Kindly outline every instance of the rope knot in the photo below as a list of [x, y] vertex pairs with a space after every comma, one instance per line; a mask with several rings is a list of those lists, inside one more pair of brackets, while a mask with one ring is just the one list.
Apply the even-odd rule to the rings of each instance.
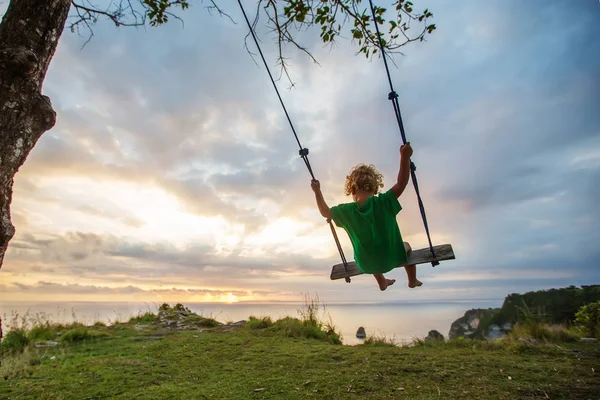
[[299, 150], [299, 155], [302, 157], [304, 157], [308, 156], [309, 152], [309, 149], [308, 148], [304, 148]]
[[388, 100], [392, 100], [399, 97], [397, 93], [395, 91], [391, 91], [388, 95]]

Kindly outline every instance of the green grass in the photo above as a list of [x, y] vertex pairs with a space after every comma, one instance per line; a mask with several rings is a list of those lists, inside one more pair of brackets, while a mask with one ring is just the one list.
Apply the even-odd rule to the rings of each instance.
[[46, 324], [35, 326], [28, 332], [28, 339], [31, 341], [47, 341], [56, 339], [57, 333], [53, 326], [47, 323]]
[[140, 313], [135, 317], [131, 318], [129, 322], [134, 323], [152, 323], [157, 321], [157, 315], [149, 311], [148, 311], [144, 313]]
[[507, 335], [509, 339], [513, 340], [526, 339], [533, 339], [544, 342], [553, 343], [575, 342], [582, 336], [582, 332], [574, 327], [570, 328], [560, 325], [550, 325], [536, 321], [526, 321], [526, 322], [516, 324], [511, 332]]
[[[597, 374], [600, 344], [574, 341], [573, 332], [560, 328], [532, 325], [516, 331], [521, 335], [491, 342], [463, 339], [448, 341], [428, 341], [416, 339], [410, 345], [398, 347], [387, 337], [370, 337], [360, 346], [341, 346], [342, 339], [331, 322], [325, 323], [319, 313], [318, 301], [308, 300], [297, 318], [287, 317], [274, 321], [268, 317], [250, 317], [245, 325], [231, 327], [190, 312], [182, 305], [162, 305], [159, 310], [162, 316], [170, 318], [184, 311], [183, 321], [188, 330], [178, 331], [161, 326], [158, 316], [149, 312], [141, 314], [127, 322], [109, 326], [99, 323], [87, 327], [77, 322], [66, 326], [37, 322], [28, 331], [23, 323], [7, 334], [0, 348], [0, 399], [180, 399], [363, 399], [593, 399], [600, 393], [600, 379]], [[59, 346], [38, 348], [33, 344], [47, 340], [58, 340]], [[547, 338], [534, 344], [521, 340], [524, 335], [537, 336]]]
[[214, 319], [210, 318], [206, 318], [198, 315], [191, 315], [187, 317], [186, 316], [185, 321], [186, 323], [198, 327], [215, 327], [219, 325], [219, 322]]
[[2, 341], [0, 345], [0, 350], [3, 352], [18, 352], [23, 350], [29, 343], [29, 339], [26, 331], [22, 328], [18, 328], [10, 331], [6, 334]]
[[363, 341], [363, 345], [380, 346], [396, 346], [394, 339], [386, 337], [387, 336], [381, 335], [370, 335]]
[[258, 318], [254, 316], [250, 316], [247, 322], [251, 329], [262, 329], [267, 328], [273, 325], [272, 319], [268, 316], [266, 317]]
[[286, 317], [267, 328], [253, 329], [248, 324], [234, 329], [214, 328], [201, 331], [167, 331], [157, 328], [137, 332], [133, 324], [120, 324], [110, 327], [86, 328], [92, 337], [79, 342], [63, 342], [60, 347], [39, 349], [27, 346], [23, 352], [4, 355], [0, 370], [0, 399], [94, 399], [105, 398], [128, 399], [206, 398], [223, 399], [347, 399], [358, 398], [381, 399], [535, 399], [592, 399], [600, 392], [600, 379], [597, 374], [600, 345], [592, 343], [571, 343], [556, 345], [462, 340], [447, 342], [418, 342], [406, 347], [365, 345], [351, 346], [334, 345], [324, 336], [313, 338], [296, 336], [306, 325], [300, 320]]
[[77, 327], [67, 331], [63, 334], [60, 337], [61, 342], [66, 342], [68, 343], [79, 342], [109, 335], [105, 332], [102, 332], [82, 327]]

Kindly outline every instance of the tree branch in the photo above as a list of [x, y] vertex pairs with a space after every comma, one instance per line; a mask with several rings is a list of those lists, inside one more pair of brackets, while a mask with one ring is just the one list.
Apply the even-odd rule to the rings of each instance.
[[[377, 24], [382, 28], [389, 13], [389, 29], [380, 29], [382, 42], [386, 55], [402, 53], [399, 49], [415, 41], [422, 41], [436, 29], [434, 24], [427, 24], [433, 14], [427, 9], [420, 13], [413, 12], [413, 2], [406, 0], [396, 0], [393, 4], [395, 15], [382, 7], [374, 6], [375, 21], [368, 8], [364, 8], [362, 0], [257, 0], [256, 13], [251, 26], [255, 32], [262, 13], [266, 16], [265, 25], [277, 40], [277, 63], [280, 67], [279, 81], [284, 74], [293, 88], [294, 84], [288, 68], [288, 60], [284, 53], [285, 45], [289, 43], [305, 54], [315, 63], [320, 64], [307, 48], [295, 39], [295, 33], [316, 26], [320, 27], [320, 38], [325, 44], [336, 45], [338, 37], [344, 37], [342, 29], [349, 21], [353, 24], [349, 30], [352, 42], [357, 42], [359, 48], [357, 54], [363, 53], [368, 59], [380, 52], [380, 39], [372, 25]], [[90, 0], [73, 0], [72, 4], [75, 12], [68, 27], [73, 32], [79, 32], [80, 26], [88, 30], [89, 37], [84, 46], [93, 38], [92, 25], [102, 18], [107, 18], [117, 26], [145, 26], [147, 22], [152, 26], [160, 25], [168, 21], [170, 17], [177, 19], [183, 24], [183, 20], [170, 11], [173, 7], [188, 8], [188, 0], [115, 0], [105, 9], [100, 9], [93, 5]], [[214, 0], [208, 0], [210, 4], [205, 7], [210, 13], [214, 10], [221, 16], [225, 16], [235, 24], [233, 18]], [[422, 24], [422, 29], [413, 35], [409, 35], [413, 23]], [[254, 61], [255, 54], [249, 50], [247, 42], [249, 34], [244, 38], [244, 46]]]
[[206, 8], [211, 14], [211, 10], [216, 10], [221, 17], [224, 16], [228, 18], [232, 23], [237, 24], [230, 15], [226, 13], [216, 4], [215, 0], [210, 0], [211, 5], [206, 7]]

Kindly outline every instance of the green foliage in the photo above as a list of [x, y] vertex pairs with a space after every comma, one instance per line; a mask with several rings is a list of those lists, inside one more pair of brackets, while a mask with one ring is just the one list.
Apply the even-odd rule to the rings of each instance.
[[9, 331], [4, 337], [0, 345], [0, 349], [4, 352], [4, 351], [13, 352], [18, 352], [22, 351], [29, 343], [29, 339], [27, 335], [27, 331], [21, 328], [17, 328]]
[[433, 348], [442, 350], [450, 348], [469, 348], [471, 349], [481, 347], [490, 349], [496, 348], [497, 344], [496, 342], [483, 341], [461, 337], [456, 338], [443, 341], [439, 340], [427, 340], [423, 338], [414, 338], [410, 344], [402, 346], [404, 347]]
[[[312, 298], [305, 296], [305, 301], [304, 308], [297, 311], [301, 318], [284, 317], [278, 320], [272, 325], [271, 329], [276, 332], [288, 337], [314, 339], [334, 344], [342, 344], [341, 335], [336, 331], [336, 327], [332, 323], [330, 317], [328, 322], [324, 322], [319, 316], [320, 303], [318, 297]], [[253, 323], [258, 324], [258, 322], [253, 322], [250, 318], [249, 324]], [[323, 305], [323, 312], [325, 313], [325, 306]]]
[[550, 324], [570, 324], [574, 322], [576, 313], [583, 305], [600, 300], [600, 285], [584, 285], [579, 288], [574, 286], [570, 286], [565, 288], [545, 290], [528, 292], [524, 294], [512, 294], [506, 297], [501, 310], [494, 317], [491, 322], [500, 325], [507, 321], [514, 323], [527, 320], [526, 309], [539, 315], [541, 321]]
[[582, 306], [575, 316], [575, 321], [576, 325], [581, 327], [584, 331], [586, 335], [600, 339], [600, 301], [596, 301]]
[[155, 26], [163, 24], [167, 22], [172, 15], [169, 10], [172, 6], [179, 6], [183, 10], [187, 9], [189, 6], [188, 0], [143, 0], [142, 2], [146, 7], [146, 13], [150, 21], [150, 26]]
[[64, 333], [59, 337], [62, 342], [76, 342], [85, 340], [91, 338], [92, 336], [87, 328], [78, 327], [68, 331]]
[[132, 317], [129, 322], [132, 323], [139, 323], [141, 322], [152, 323], [158, 320], [158, 316], [149, 311], [144, 313], [139, 313], [136, 317]]
[[281, 332], [284, 336], [291, 337], [302, 337], [303, 322], [298, 319], [290, 317], [285, 317], [276, 321], [273, 327], [275, 330]]
[[336, 332], [335, 328], [329, 324], [316, 323], [306, 320], [301, 320], [296, 318], [286, 317], [276, 321], [273, 326], [273, 330], [282, 334], [287, 337], [314, 339], [327, 342], [333, 344], [342, 344], [340, 335]]
[[70, 343], [79, 342], [95, 338], [103, 337], [108, 336], [105, 332], [101, 332], [95, 331], [85, 327], [76, 327], [67, 331], [60, 336], [60, 342]]
[[[304, 303], [304, 308], [298, 310], [298, 313], [301, 317], [301, 319], [305, 325], [321, 326], [322, 324], [320, 319], [318, 315], [319, 314], [320, 302], [319, 297], [312, 298], [305, 294]], [[325, 311], [325, 307], [323, 304], [323, 311]]]
[[182, 304], [180, 303], [178, 303], [172, 308], [176, 311], [181, 311], [191, 313], [191, 310], [190, 310]]
[[180, 303], [175, 304], [177, 305], [171, 306], [171, 305], [167, 303], [163, 303], [159, 308], [159, 314], [162, 313], [166, 313], [168, 314], [177, 312], [192, 313], [192, 311], [187, 308]]
[[55, 328], [51, 326], [49, 322], [44, 323], [46, 324], [35, 326], [28, 332], [28, 337], [31, 342], [37, 341], [46, 341], [55, 339], [57, 335]]
[[184, 304], [178, 303], [172, 307], [167, 303], [163, 303], [159, 308], [159, 312], [168, 312], [166, 313], [180, 312], [192, 314], [193, 312], [188, 308], [183, 305]]
[[512, 331], [508, 335], [509, 339], [516, 341], [524, 339], [534, 339], [540, 341], [554, 343], [566, 343], [578, 341], [579, 337], [578, 332], [561, 325], [550, 325], [537, 321], [532, 320], [522, 323], [518, 323], [514, 326]]
[[[378, 52], [379, 38], [373, 24], [373, 14], [369, 6], [363, 7], [360, 0], [323, 0], [316, 2], [305, 0], [284, 0], [283, 14], [272, 20], [281, 21], [280, 26], [283, 30], [283, 37], [287, 36], [287, 26], [293, 22], [302, 25], [315, 25], [320, 27], [320, 38], [326, 44], [335, 42], [336, 38], [342, 36], [342, 30], [347, 19], [353, 20], [353, 25], [350, 29], [350, 36], [358, 42], [359, 49], [358, 54], [362, 53], [368, 58]], [[393, 51], [410, 42], [418, 40], [423, 41], [426, 35], [432, 33], [436, 28], [435, 24], [427, 23], [434, 15], [426, 8], [422, 13], [415, 13], [412, 2], [404, 0], [398, 0], [392, 4], [394, 8], [393, 15], [387, 16], [388, 9], [374, 5], [375, 23], [380, 26], [381, 38], [382, 45], [388, 50]], [[408, 32], [412, 24], [421, 24], [420, 30], [410, 37]], [[272, 16], [268, 9], [266, 13], [273, 17], [278, 12], [274, 10]], [[384, 26], [389, 17], [387, 32]]]
[[214, 319], [210, 318], [206, 318], [202, 316], [196, 314], [192, 314], [184, 318], [184, 320], [186, 324], [190, 324], [199, 327], [215, 327], [220, 325], [219, 322]]
[[99, 332], [98, 329], [106, 328], [105, 323], [97, 322], [92, 326], [96, 329], [90, 329], [79, 322], [73, 322], [69, 324], [53, 323], [47, 320], [43, 320], [44, 315], [38, 315], [33, 317], [28, 314], [22, 316], [13, 315], [10, 332], [6, 333], [0, 345], [0, 353], [5, 352], [23, 352], [31, 343], [54, 340], [58, 339], [63, 342], [73, 342], [88, 339], [93, 337], [106, 336], [106, 333]]
[[250, 316], [248, 320], [248, 325], [249, 325], [251, 329], [262, 329], [267, 328], [273, 325], [273, 323], [272, 319], [268, 316], [261, 318], [257, 318], [253, 316]]
[[[389, 53], [399, 52], [400, 47], [416, 41], [422, 41], [436, 29], [436, 25], [432, 23], [433, 14], [428, 8], [421, 12], [416, 11], [413, 2], [406, 0], [395, 0], [389, 10], [384, 7], [374, 5], [373, 10], [361, 0], [271, 0], [267, 1], [259, 0], [255, 11], [251, 12], [255, 17], [251, 25], [255, 28], [260, 20], [264, 17], [266, 28], [276, 36], [278, 52], [277, 62], [290, 80], [286, 58], [283, 53], [286, 44], [291, 43], [298, 49], [310, 56], [313, 61], [317, 62], [310, 52], [296, 41], [297, 33], [313, 27], [320, 29], [320, 38], [324, 44], [333, 46], [339, 37], [349, 37], [358, 44], [358, 54], [363, 54], [368, 58], [380, 53], [381, 46]], [[142, 26], [147, 23], [155, 27], [166, 23], [172, 18], [183, 21], [175, 12], [189, 8], [190, 0], [140, 0], [141, 8], [134, 6], [131, 1], [119, 2], [110, 2], [109, 8], [101, 8], [90, 3], [86, 6], [74, 2], [75, 17], [68, 27], [73, 33], [81, 26], [90, 30], [90, 39], [93, 35], [90, 25], [96, 23], [102, 17], [107, 18], [117, 26]], [[229, 14], [238, 5], [217, 0], [209, 0], [207, 10], [214, 10], [235, 22]]]
[[364, 340], [362, 345], [381, 346], [396, 346], [396, 345], [395, 341], [391, 338], [389, 338], [384, 335], [370, 335]]

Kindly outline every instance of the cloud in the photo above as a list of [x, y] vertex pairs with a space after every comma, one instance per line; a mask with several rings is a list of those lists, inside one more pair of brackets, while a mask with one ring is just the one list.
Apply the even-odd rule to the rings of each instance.
[[[208, 289], [195, 289], [191, 288], [187, 289], [170, 288], [162, 289], [144, 289], [131, 285], [116, 287], [73, 284], [64, 284], [41, 281], [31, 285], [17, 283], [7, 286], [6, 285], [0, 286], [5, 293], [23, 293], [32, 292], [42, 294], [69, 294], [73, 295], [78, 294], [91, 295], [89, 294], [118, 295], [140, 294], [142, 293], [149, 294], [177, 296], [178, 295], [195, 295], [202, 296], [206, 295], [215, 296], [231, 294], [235, 296], [247, 296], [251, 294], [249, 291], [228, 291]], [[270, 294], [273, 292], [264, 291], [260, 294]]]
[[[57, 286], [75, 277], [82, 287], [110, 288], [155, 286], [177, 293], [196, 286], [229, 292], [300, 293], [308, 287], [320, 291], [322, 299], [379, 299], [379, 293], [369, 291], [372, 279], [356, 279], [357, 293], [327, 280], [331, 265], [340, 261], [328, 227], [317, 212], [308, 172], [298, 154], [298, 146], [262, 66], [257, 67], [244, 48], [245, 26], [210, 16], [198, 7], [183, 14], [185, 29], [176, 23], [150, 30], [116, 30], [109, 24], [98, 24], [93, 40], [81, 51], [82, 38], [64, 33], [43, 89], [59, 112], [56, 127], [41, 138], [16, 178], [12, 212], [17, 229], [2, 272], [31, 292], [49, 290], [34, 280]], [[407, 47], [391, 70], [408, 139], [414, 146], [419, 184], [434, 242], [452, 242], [458, 257], [444, 270], [419, 269], [431, 279], [429, 288], [416, 296], [467, 295], [471, 282], [501, 296], [518, 284], [521, 288], [600, 278], [594, 271], [599, 218], [600, 138], [600, 50], [588, 44], [600, 40], [597, 4], [584, 3], [565, 9], [560, 2], [548, 2], [541, 6], [510, 1], [502, 4], [468, 1], [458, 6], [437, 0], [427, 0], [439, 28], [425, 43]], [[342, 192], [345, 175], [357, 162], [373, 163], [383, 174], [388, 189], [398, 173], [400, 136], [388, 95], [389, 89], [381, 58], [370, 62], [354, 55], [355, 48], [346, 40], [334, 52], [319, 45], [317, 30], [300, 34], [303, 42], [311, 45], [321, 67], [293, 49], [292, 75], [298, 86], [286, 91], [286, 81], [277, 82], [303, 147], [310, 148], [309, 158], [329, 205], [350, 201]], [[414, 191], [411, 184], [400, 199], [403, 209], [398, 218], [403, 235], [415, 248], [427, 246]], [[262, 46], [273, 69], [276, 49], [265, 39]], [[353, 253], [344, 231], [338, 230], [347, 257]], [[516, 283], [510, 275], [528, 270], [527, 277]], [[403, 298], [399, 292], [385, 299]]]

